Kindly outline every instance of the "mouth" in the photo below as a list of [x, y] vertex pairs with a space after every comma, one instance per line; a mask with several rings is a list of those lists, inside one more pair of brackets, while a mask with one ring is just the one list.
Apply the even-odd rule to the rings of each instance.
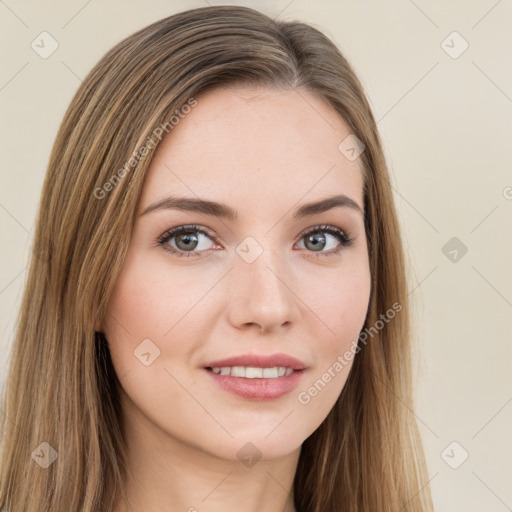
[[277, 378], [287, 376], [293, 371], [297, 371], [305, 369], [306, 365], [298, 359], [287, 354], [279, 353], [270, 355], [256, 354], [248, 354], [231, 357], [206, 363], [203, 367], [221, 375], [230, 375], [238, 377], [253, 378]]
[[244, 400], [265, 401], [276, 399], [288, 394], [298, 386], [307, 368], [302, 361], [284, 354], [278, 354], [269, 356], [253, 355], [238, 356], [209, 363], [202, 368], [205, 373], [219, 388]]
[[206, 367], [205, 369], [221, 376], [229, 376], [250, 379], [277, 379], [291, 375], [294, 372], [300, 372], [304, 371], [303, 369], [299, 370], [283, 366], [267, 367], [243, 366], [226, 366], [222, 367]]

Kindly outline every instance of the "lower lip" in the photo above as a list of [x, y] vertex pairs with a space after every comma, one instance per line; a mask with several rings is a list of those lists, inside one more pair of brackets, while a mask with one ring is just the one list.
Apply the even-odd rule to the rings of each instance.
[[225, 390], [245, 399], [261, 401], [276, 399], [281, 397], [291, 392], [298, 386], [304, 372], [304, 370], [295, 370], [289, 375], [276, 378], [256, 378], [250, 379], [242, 377], [234, 377], [230, 375], [223, 375], [217, 374], [210, 370], [203, 369], [213, 380], [217, 384]]

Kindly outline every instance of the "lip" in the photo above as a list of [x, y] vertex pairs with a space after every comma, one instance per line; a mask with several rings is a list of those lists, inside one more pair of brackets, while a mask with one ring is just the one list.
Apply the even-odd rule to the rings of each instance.
[[[203, 371], [218, 385], [223, 389], [244, 399], [248, 400], [263, 401], [277, 399], [289, 393], [298, 386], [307, 366], [301, 361], [291, 356], [284, 354], [263, 355], [253, 354], [247, 354], [210, 362], [203, 367]], [[222, 375], [214, 373], [211, 368], [225, 366], [247, 366], [268, 368], [277, 367], [285, 367], [295, 370], [289, 375], [276, 378], [256, 378], [250, 379], [242, 377], [236, 377], [229, 375]]]
[[299, 384], [305, 370], [294, 370], [290, 375], [276, 378], [254, 378], [250, 379], [242, 377], [234, 377], [230, 375], [223, 375], [217, 374], [205, 368], [201, 371], [203, 371], [218, 385], [223, 389], [244, 399], [248, 400], [263, 401], [277, 399], [293, 391]]
[[306, 368], [306, 366], [303, 362], [296, 358], [282, 353], [268, 355], [250, 354], [241, 355], [219, 360], [213, 361], [203, 365], [203, 368], [243, 366], [270, 368], [275, 367], [286, 367], [295, 370], [302, 370]]

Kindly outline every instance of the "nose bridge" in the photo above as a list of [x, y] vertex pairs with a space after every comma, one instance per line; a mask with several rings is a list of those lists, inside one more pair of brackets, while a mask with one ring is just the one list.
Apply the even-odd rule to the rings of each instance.
[[232, 277], [234, 281], [231, 297], [233, 316], [232, 320], [238, 323], [257, 323], [265, 329], [295, 320], [297, 312], [296, 298], [293, 292], [292, 275], [287, 255], [282, 247], [272, 241], [275, 237], [267, 233], [258, 240], [250, 235], [237, 246]]
[[261, 293], [276, 295], [282, 295], [281, 289], [284, 285], [282, 281], [285, 276], [279, 274], [288, 274], [286, 267], [286, 256], [277, 243], [271, 241], [273, 237], [269, 234], [265, 234], [264, 236], [260, 236], [258, 240], [251, 236], [246, 237], [239, 245], [236, 250], [237, 256], [235, 266], [241, 278], [248, 280], [254, 288], [254, 295]]

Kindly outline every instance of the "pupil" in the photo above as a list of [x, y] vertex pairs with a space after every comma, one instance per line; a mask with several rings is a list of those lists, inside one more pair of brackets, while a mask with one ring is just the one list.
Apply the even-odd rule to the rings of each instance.
[[[179, 235], [177, 238], [177, 244], [179, 247], [179, 243], [185, 241], [185, 249], [190, 247], [195, 248], [194, 243], [195, 242], [197, 246], [197, 236], [195, 236], [191, 234], [182, 234], [184, 235]], [[190, 240], [193, 239], [195, 240]]]
[[311, 240], [313, 240], [313, 249], [318, 248], [318, 244], [326, 243], [325, 242], [325, 236], [321, 235], [309, 235], [308, 239]]

